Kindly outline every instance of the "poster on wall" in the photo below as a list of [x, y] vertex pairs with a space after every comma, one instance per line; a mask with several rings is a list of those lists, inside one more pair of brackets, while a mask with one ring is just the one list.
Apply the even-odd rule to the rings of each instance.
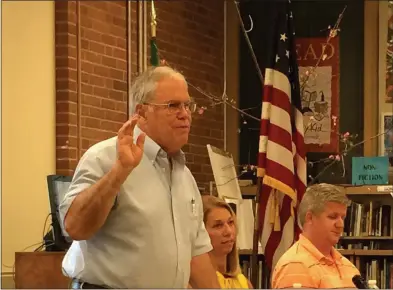
[[388, 10], [387, 8], [388, 17], [387, 22], [388, 20], [387, 27], [388, 25], [387, 34], [387, 39], [386, 62], [386, 83], [385, 102], [388, 103], [393, 103], [393, 4], [390, 0], [388, 3]]
[[380, 133], [387, 132], [379, 137], [381, 138], [380, 143], [380, 155], [389, 157], [389, 165], [393, 167], [393, 113], [382, 113], [381, 116], [381, 124]]
[[304, 136], [307, 152], [335, 152], [339, 151], [338, 145], [339, 141], [339, 117], [339, 41], [338, 36], [330, 39], [328, 44], [326, 38], [296, 38], [297, 57], [299, 70], [302, 104], [304, 115]]

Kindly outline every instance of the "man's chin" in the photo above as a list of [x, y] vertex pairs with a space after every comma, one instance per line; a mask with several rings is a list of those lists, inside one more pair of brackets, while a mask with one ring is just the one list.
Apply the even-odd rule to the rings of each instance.
[[189, 138], [188, 134], [184, 134], [183, 136], [183, 134], [179, 136], [174, 137], [176, 138], [177, 145], [178, 144], [180, 144], [178, 145], [182, 147], [181, 148], [188, 143]]
[[340, 237], [335, 236], [331, 238], [332, 246], [334, 246], [339, 242], [340, 238]]

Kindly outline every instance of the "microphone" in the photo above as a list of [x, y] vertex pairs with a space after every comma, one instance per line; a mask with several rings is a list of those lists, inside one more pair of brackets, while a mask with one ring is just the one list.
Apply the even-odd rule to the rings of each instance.
[[359, 275], [355, 275], [352, 279], [353, 282], [355, 286], [359, 289], [370, 289], [367, 282]]

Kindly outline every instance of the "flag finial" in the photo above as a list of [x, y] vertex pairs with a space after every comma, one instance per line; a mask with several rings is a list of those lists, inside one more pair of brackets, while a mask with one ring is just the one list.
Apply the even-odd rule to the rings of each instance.
[[154, 5], [154, 1], [152, 0], [151, 3], [151, 34], [150, 47], [151, 53], [150, 62], [152, 66], [159, 66], [159, 62], [158, 49], [156, 42], [156, 27], [157, 23], [156, 18], [156, 13]]
[[156, 27], [157, 23], [156, 18], [156, 13], [154, 3], [154, 1], [152, 0], [151, 3], [151, 37], [156, 37]]

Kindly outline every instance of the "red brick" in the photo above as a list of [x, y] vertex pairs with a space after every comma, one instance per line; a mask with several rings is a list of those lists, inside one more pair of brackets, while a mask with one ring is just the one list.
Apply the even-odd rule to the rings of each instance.
[[[128, 117], [128, 56], [131, 58], [131, 77], [136, 76], [138, 52], [137, 2], [131, 2], [131, 31], [127, 31], [127, 1], [80, 1], [80, 50], [81, 84], [78, 86], [77, 22], [76, 1], [55, 1], [56, 79], [56, 147], [57, 159], [56, 163], [57, 173], [71, 175], [77, 164], [78, 158], [92, 145], [104, 139], [115, 136], [118, 130]], [[182, 0], [184, 1], [155, 1], [158, 19], [157, 40], [160, 53], [170, 65], [182, 72], [193, 85], [217, 96], [222, 94], [223, 61], [222, 57], [223, 41], [223, 1], [199, 0], [201, 1]], [[213, 179], [206, 147], [208, 143], [218, 147], [223, 147], [223, 111], [221, 105], [207, 110], [203, 115], [194, 115], [189, 143], [184, 148], [189, 165], [199, 185], [205, 185]], [[200, 105], [210, 106], [211, 102], [190, 86], [190, 94], [195, 97]], [[131, 47], [127, 48], [127, 36], [130, 32], [132, 39]], [[78, 93], [82, 97], [78, 105]], [[81, 116], [77, 115], [80, 107]]]

